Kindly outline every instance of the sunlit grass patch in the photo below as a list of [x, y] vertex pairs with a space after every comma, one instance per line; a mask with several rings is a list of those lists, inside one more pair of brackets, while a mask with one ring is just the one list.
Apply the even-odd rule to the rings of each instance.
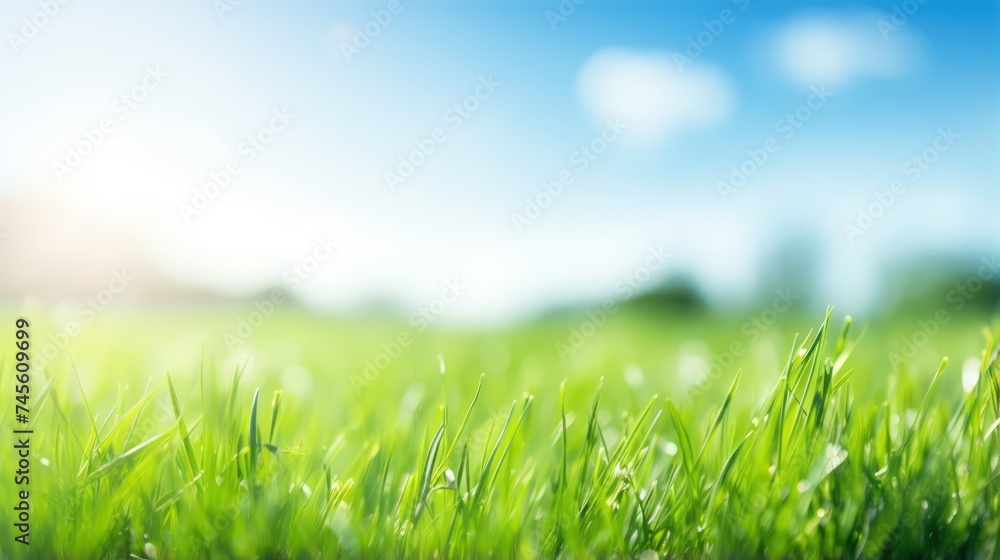
[[[653, 372], [609, 371], [604, 377], [556, 360], [528, 367], [542, 375], [529, 378], [459, 371], [445, 352], [431, 365], [405, 354], [386, 377], [357, 394], [331, 355], [328, 372], [311, 365], [317, 383], [305, 391], [282, 391], [283, 373], [250, 373], [248, 362], [224, 372], [203, 356], [197, 371], [173, 373], [136, 385], [132, 372], [100, 372], [118, 392], [95, 399], [75, 363], [38, 380], [33, 388], [34, 513], [30, 548], [13, 548], [10, 523], [0, 528], [4, 549], [40, 557], [409, 557], [838, 557], [989, 556], [997, 553], [1000, 485], [1000, 371], [991, 334], [971, 369], [942, 360], [928, 380], [908, 369], [887, 373], [854, 353], [865, 344], [885, 342], [876, 338], [859, 342], [849, 321], [835, 328], [828, 315], [818, 328], [796, 338], [776, 366], [727, 371], [712, 390], [690, 395], [676, 376], [646, 385]], [[855, 387], [883, 384], [882, 398], [861, 397]], [[9, 418], [13, 406], [5, 391], [0, 412]], [[11, 496], [13, 480], [3, 477], [0, 490]], [[511, 384], [514, 378], [529, 380], [529, 391]], [[5, 365], [0, 382], [7, 385], [12, 371]], [[453, 347], [436, 338], [434, 346]]]

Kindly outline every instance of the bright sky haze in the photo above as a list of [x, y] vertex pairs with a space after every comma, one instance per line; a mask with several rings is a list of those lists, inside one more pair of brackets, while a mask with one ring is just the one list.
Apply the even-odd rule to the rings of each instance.
[[295, 273], [294, 300], [322, 309], [343, 311], [386, 300], [410, 309], [432, 298], [456, 278], [469, 288], [453, 311], [456, 319], [510, 318], [562, 304], [595, 301], [610, 294], [656, 250], [670, 254], [655, 278], [685, 273], [716, 301], [737, 301], [769, 287], [764, 269], [777, 249], [799, 241], [815, 252], [821, 298], [847, 311], [873, 304], [888, 269], [915, 256], [952, 255], [977, 260], [1000, 245], [996, 5], [984, 2], [761, 2], [742, 0], [673, 4], [588, 1], [430, 2], [395, 0], [357, 3], [193, 1], [151, 3], [17, 0], [0, 6], [5, 42], [0, 51], [0, 150], [0, 264], [8, 269], [30, 257], [36, 274], [58, 275], [67, 285], [38, 282], [24, 273], [10, 272], [6, 294], [58, 293], [73, 282], [98, 284], [118, 266], [132, 267], [166, 285], [243, 298], [289, 282], [289, 271], [314, 255], [330, 253], [306, 274]]

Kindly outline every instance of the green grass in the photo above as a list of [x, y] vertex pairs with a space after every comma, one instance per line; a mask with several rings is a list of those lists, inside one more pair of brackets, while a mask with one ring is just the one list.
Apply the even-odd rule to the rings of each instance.
[[[472, 332], [437, 330], [420, 333], [371, 379], [358, 376], [406, 326], [387, 321], [331, 321], [294, 312], [279, 312], [233, 352], [219, 338], [235, 321], [219, 311], [139, 312], [103, 316], [72, 342], [72, 358], [54, 360], [32, 378], [32, 527], [30, 548], [15, 544], [9, 514], [15, 489], [12, 476], [0, 476], [4, 515], [0, 535], [4, 557], [70, 558], [365, 557], [619, 557], [995, 557], [1000, 551], [1000, 368], [995, 357], [996, 340], [973, 318], [957, 318], [930, 337], [908, 364], [894, 369], [889, 358], [924, 317], [873, 321], [863, 337], [857, 327], [827, 319], [810, 330], [805, 319], [789, 314], [752, 341], [740, 329], [743, 318], [693, 315], [669, 322], [625, 310], [564, 360], [555, 349], [575, 324], [570, 317], [507, 330]], [[13, 427], [12, 318], [0, 329], [0, 426]], [[735, 343], [744, 349], [723, 367], [705, 368]], [[38, 325], [31, 332], [39, 348], [50, 338], [51, 325]], [[13, 455], [5, 444], [2, 468]]]

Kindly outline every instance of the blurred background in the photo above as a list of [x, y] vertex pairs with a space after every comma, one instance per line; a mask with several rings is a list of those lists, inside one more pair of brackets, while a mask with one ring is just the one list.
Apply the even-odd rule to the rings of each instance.
[[764, 2], [740, 0], [675, 4], [586, 0], [482, 2], [383, 0], [345, 3], [214, 0], [144, 3], [17, 0], [0, 6], [7, 45], [0, 52], [0, 153], [0, 298], [9, 305], [51, 305], [82, 317], [114, 305], [268, 303], [338, 316], [393, 313], [411, 324], [505, 325], [573, 308], [592, 309], [642, 298], [642, 309], [760, 310], [778, 297], [804, 311], [826, 308], [868, 316], [929, 301], [931, 307], [995, 309], [999, 238], [997, 5], [986, 1]]
[[[931, 550], [989, 538], [996, 507], [969, 498], [986, 480], [967, 444], [989, 434], [984, 368], [996, 354], [1000, 326], [1000, 83], [998, 83], [999, 2], [970, 0], [763, 1], [763, 0], [4, 0], [0, 2], [0, 387], [28, 360], [30, 395], [0, 390], [0, 411], [30, 408], [35, 538], [62, 544], [66, 557], [183, 557], [185, 538], [203, 538], [216, 556], [276, 556], [283, 531], [312, 549], [334, 542], [344, 556], [367, 554], [363, 545], [395, 534], [404, 544], [397, 555], [449, 556], [455, 538], [489, 531], [493, 543], [536, 538], [561, 556], [616, 548], [633, 552], [658, 534], [657, 550], [726, 551], [762, 534], [759, 551], [842, 550], [859, 554], [927, 529], [906, 544]], [[577, 515], [608, 523], [593, 550], [573, 547]], [[954, 499], [935, 502], [924, 481], [953, 472]], [[463, 474], [482, 470], [468, 510], [459, 497]], [[14, 346], [17, 317], [30, 320], [30, 343]], [[458, 470], [458, 486], [438, 486], [436, 469]], [[725, 511], [753, 512], [752, 521], [728, 520]], [[690, 440], [710, 451], [690, 462]]]

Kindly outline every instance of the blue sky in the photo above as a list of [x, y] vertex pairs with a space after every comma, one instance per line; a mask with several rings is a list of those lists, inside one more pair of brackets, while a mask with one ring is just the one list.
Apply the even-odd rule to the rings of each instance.
[[[7, 42], [0, 52], [0, 116], [5, 124], [0, 165], [0, 260], [58, 245], [43, 233], [19, 235], [9, 223], [21, 204], [73, 217], [73, 235], [84, 239], [100, 225], [130, 245], [93, 247], [94, 258], [74, 264], [98, 279], [109, 265], [137, 261], [168, 282], [229, 295], [250, 295], [279, 282], [284, 270], [310, 252], [317, 236], [332, 234], [342, 242], [340, 254], [304, 283], [294, 298], [323, 308], [350, 309], [377, 299], [419, 306], [455, 275], [467, 280], [470, 290], [451, 312], [457, 317], [508, 317], [555, 304], [599, 299], [640, 263], [650, 247], [666, 247], [672, 256], [663, 274], [686, 272], [719, 301], [734, 301], [767, 287], [762, 269], [775, 248], [796, 237], [816, 242], [822, 298], [851, 309], [872, 303], [891, 264], [917, 254], [960, 255], [975, 260], [998, 249], [997, 6], [986, 2], [705, 2], [685, 5], [587, 0], [552, 26], [560, 2], [448, 2], [268, 3], [247, 0], [221, 14], [213, 1], [146, 4], [69, 2], [26, 40], [11, 39], [42, 9], [37, 2], [7, 2], [0, 10]], [[185, 221], [180, 207], [234, 158], [243, 168], [194, 220]], [[115, 127], [70, 173], [58, 174], [52, 166], [106, 117]], [[861, 236], [850, 237], [844, 228], [897, 179], [907, 187]], [[780, 145], [738, 190], [723, 199], [719, 185], [770, 137]], [[538, 218], [519, 230], [515, 217], [566, 169], [573, 180]], [[238, 151], [247, 135], [259, 132], [281, 108], [294, 117], [251, 162]], [[141, 84], [151, 66], [167, 76], [120, 122], [112, 108], [115, 98]], [[611, 115], [625, 116], [629, 126], [581, 170], [572, 154], [601, 136]], [[442, 138], [402, 184], [390, 189], [385, 175], [436, 133]], [[915, 180], [905, 172], [906, 161], [932, 147], [941, 129], [958, 138]], [[779, 128], [784, 117], [810, 102], [812, 87], [832, 92], [787, 139]], [[366, 45], [360, 33], [391, 6], [396, 12]], [[682, 69], [674, 55], [716, 30]], [[897, 29], [881, 33], [896, 8], [912, 11]], [[58, 252], [47, 252], [38, 265], [59, 271]], [[453, 105], [464, 101], [476, 107], [458, 119]], [[360, 51], [345, 57], [345, 43]]]

